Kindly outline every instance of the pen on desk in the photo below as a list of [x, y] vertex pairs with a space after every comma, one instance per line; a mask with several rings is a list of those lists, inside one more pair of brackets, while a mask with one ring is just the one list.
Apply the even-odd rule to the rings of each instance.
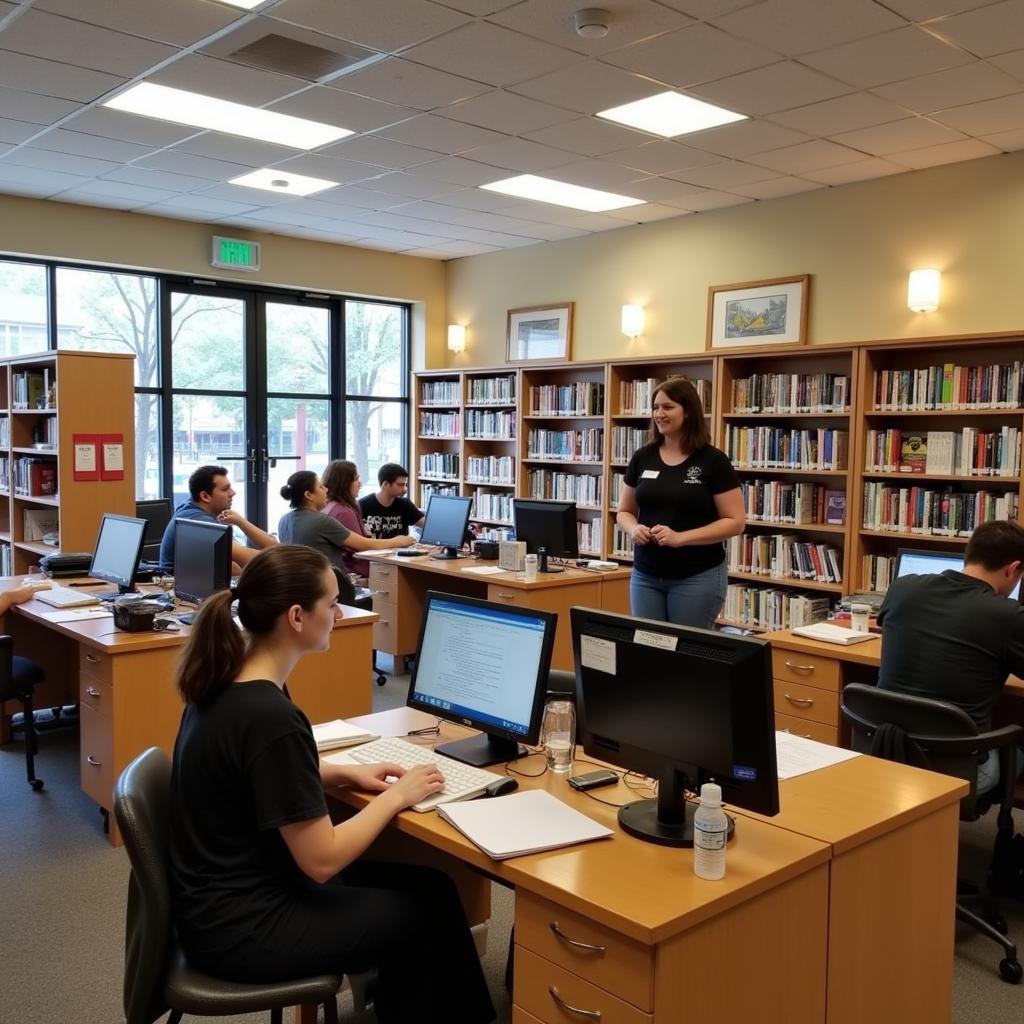
[[88, 581], [84, 582], [73, 582], [66, 584], [70, 587], [92, 587], [101, 586], [102, 584], [95, 581]]

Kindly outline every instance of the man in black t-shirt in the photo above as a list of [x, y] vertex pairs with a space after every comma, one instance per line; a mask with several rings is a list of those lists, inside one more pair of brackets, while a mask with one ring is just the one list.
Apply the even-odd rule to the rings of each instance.
[[408, 489], [408, 472], [398, 463], [386, 463], [378, 471], [379, 492], [360, 498], [359, 503], [365, 527], [370, 536], [380, 539], [390, 539], [397, 536], [407, 535], [411, 526], [422, 527], [425, 515], [406, 496]]
[[[1021, 579], [1024, 562], [1024, 527], [1014, 521], [993, 521], [978, 526], [967, 543], [963, 572], [948, 570], [939, 574], [905, 576], [892, 581], [878, 616], [883, 633], [879, 688], [940, 700], [957, 706], [969, 714], [982, 732], [992, 729], [992, 712], [1009, 674], [1024, 675], [1024, 606], [1007, 598]], [[979, 763], [978, 792], [994, 787], [999, 777], [998, 755], [994, 750]], [[1024, 765], [1024, 752], [1018, 751], [1018, 775]]]

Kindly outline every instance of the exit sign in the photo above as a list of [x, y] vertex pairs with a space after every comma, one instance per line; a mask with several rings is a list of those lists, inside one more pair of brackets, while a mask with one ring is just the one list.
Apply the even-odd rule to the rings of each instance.
[[260, 243], [256, 242], [236, 239], [220, 236], [213, 236], [211, 265], [216, 268], [250, 271], [260, 271]]

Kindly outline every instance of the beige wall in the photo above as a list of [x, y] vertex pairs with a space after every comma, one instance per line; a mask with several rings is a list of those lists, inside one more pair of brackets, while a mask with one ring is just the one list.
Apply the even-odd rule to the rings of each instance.
[[[448, 263], [448, 321], [469, 324], [467, 351], [460, 356], [442, 352], [449, 365], [488, 365], [503, 362], [506, 309], [567, 300], [576, 302], [573, 355], [576, 361], [704, 350], [708, 286], [808, 273], [813, 274], [809, 329], [812, 344], [1024, 330], [1024, 307], [1020, 303], [1024, 205], [1024, 154], [1011, 154], [607, 232], [591, 236], [456, 260]], [[907, 274], [912, 268], [934, 266], [943, 272], [941, 306], [935, 314], [913, 314], [906, 307]], [[646, 306], [647, 336], [631, 342], [619, 333], [620, 306], [628, 302]]]
[[[368, 296], [413, 302], [413, 368], [439, 364], [445, 350], [445, 265], [442, 261], [404, 256], [367, 249], [86, 206], [0, 195], [0, 252], [130, 267], [209, 278]], [[220, 234], [263, 242], [261, 271], [255, 274], [210, 268], [211, 235]]]

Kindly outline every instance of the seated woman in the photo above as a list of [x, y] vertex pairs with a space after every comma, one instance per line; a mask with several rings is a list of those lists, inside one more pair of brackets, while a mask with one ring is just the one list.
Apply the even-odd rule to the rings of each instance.
[[291, 508], [279, 521], [278, 534], [281, 543], [306, 545], [322, 553], [337, 567], [342, 568], [342, 548], [360, 551], [400, 548], [414, 545], [414, 539], [407, 536], [400, 536], [385, 540], [379, 540], [353, 532], [332, 517], [321, 514], [328, 501], [327, 490], [315, 472], [302, 470], [292, 474], [279, 493], [290, 502]]
[[[351, 532], [364, 537], [368, 536], [358, 502], [361, 480], [355, 462], [338, 459], [330, 462], [323, 472], [322, 481], [327, 493], [328, 501], [322, 512], [335, 519]], [[341, 550], [342, 564], [346, 571], [358, 577], [361, 585], [365, 585], [369, 572], [369, 563], [364, 559], [357, 557], [348, 550]]]
[[[439, 871], [400, 863], [374, 864], [359, 858], [396, 814], [444, 786], [437, 766], [420, 766], [405, 772], [396, 764], [345, 766], [321, 763], [307, 718], [289, 699], [284, 682], [302, 655], [328, 648], [338, 598], [335, 576], [326, 558], [308, 547], [280, 545], [258, 553], [244, 568], [236, 588], [214, 594], [203, 603], [179, 665], [177, 686], [186, 704], [174, 749], [172, 773], [171, 858], [174, 921], [189, 963], [217, 977], [251, 983], [287, 980], [320, 973], [378, 971], [376, 1011], [380, 1024], [407, 1024], [411, 1021], [485, 1023], [495, 1016], [460, 899], [450, 879]], [[334, 826], [327, 812], [323, 788], [349, 785], [378, 794], [363, 810]], [[245, 635], [233, 625], [230, 606], [235, 599]]]

